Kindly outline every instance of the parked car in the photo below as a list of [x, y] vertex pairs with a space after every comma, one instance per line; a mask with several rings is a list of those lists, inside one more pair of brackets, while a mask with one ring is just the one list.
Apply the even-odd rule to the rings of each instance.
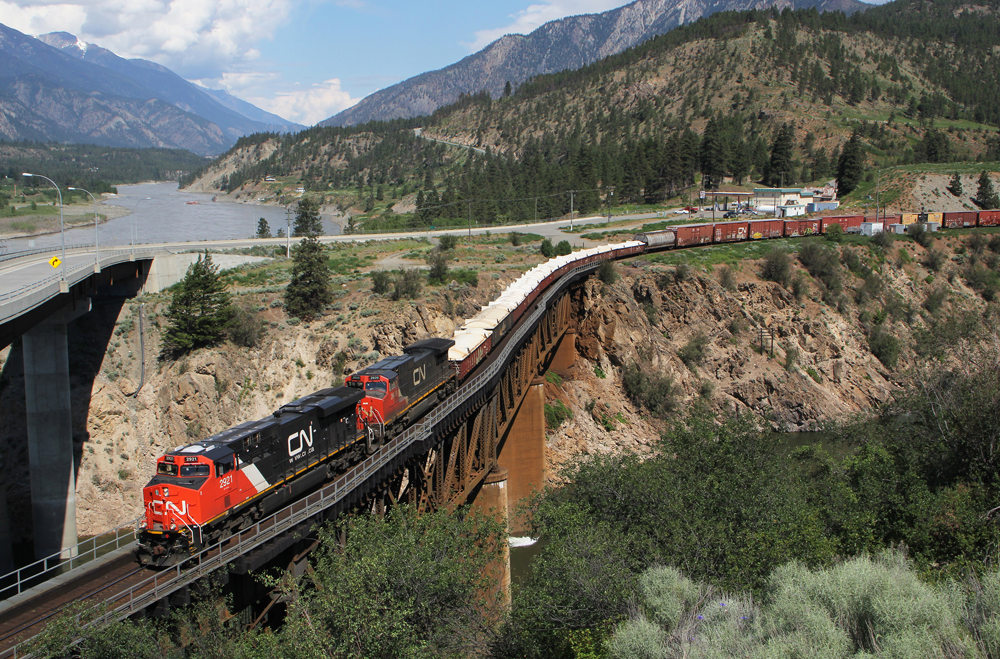
[[681, 209], [674, 210], [674, 214], [689, 214], [689, 210], [685, 208]]
[[699, 208], [692, 206], [688, 206], [683, 209], [693, 213], [699, 212]]
[[727, 211], [723, 216], [724, 219], [736, 218], [740, 214], [736, 211]]

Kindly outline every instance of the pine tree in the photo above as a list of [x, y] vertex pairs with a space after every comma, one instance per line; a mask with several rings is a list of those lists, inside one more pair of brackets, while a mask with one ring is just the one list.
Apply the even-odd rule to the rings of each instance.
[[978, 189], [974, 201], [981, 209], [995, 209], [1000, 208], [1000, 199], [993, 186], [992, 180], [987, 170], [983, 170], [978, 181]]
[[308, 198], [302, 198], [298, 203], [297, 211], [293, 229], [293, 236], [297, 237], [308, 236], [317, 236], [322, 234], [322, 224], [318, 206], [315, 202]]
[[947, 189], [956, 197], [961, 197], [963, 193], [963, 190], [960, 173], [955, 172]]
[[317, 316], [326, 304], [332, 302], [332, 294], [329, 263], [323, 247], [315, 236], [307, 236], [294, 248], [291, 280], [286, 288], [285, 297], [286, 312], [291, 316], [306, 320], [310, 320]]
[[165, 315], [169, 323], [164, 335], [162, 354], [169, 357], [179, 355], [200, 347], [213, 345], [221, 341], [233, 313], [228, 294], [215, 266], [212, 262], [210, 254], [206, 251], [203, 257], [199, 256], [197, 261], [189, 267], [184, 279], [179, 283], [170, 305]]
[[257, 228], [257, 238], [271, 238], [271, 234], [269, 226], [265, 218], [261, 217], [259, 220]]
[[837, 171], [838, 193], [841, 196], [847, 195], [857, 187], [864, 173], [864, 156], [861, 146], [859, 135], [854, 133], [844, 148], [839, 158]]
[[777, 133], [773, 144], [767, 169], [766, 183], [773, 187], [792, 181], [794, 174], [792, 170], [792, 152], [794, 144], [794, 130], [789, 124], [784, 123]]

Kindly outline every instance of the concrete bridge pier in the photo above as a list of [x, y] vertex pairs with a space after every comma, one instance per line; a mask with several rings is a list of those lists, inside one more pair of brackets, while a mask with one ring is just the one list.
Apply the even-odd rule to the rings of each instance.
[[577, 336], [577, 332], [574, 327], [570, 327], [566, 331], [557, 346], [549, 367], [553, 372], [565, 377], [570, 369], [575, 363], [577, 359], [576, 340]]
[[40, 559], [62, 551], [61, 558], [70, 558], [78, 541], [76, 532], [75, 465], [72, 427], [67, 330], [67, 324], [90, 309], [90, 298], [73, 302], [50, 316], [23, 336], [24, 371], [32, 509], [33, 515], [35, 557]]
[[[498, 459], [498, 465], [508, 471], [507, 486], [508, 507], [513, 510], [521, 500], [529, 496], [533, 490], [540, 490], [544, 484], [544, 471], [546, 456], [544, 404], [544, 378], [534, 378], [503, 441]], [[526, 521], [515, 514], [509, 522], [511, 534], [517, 536], [527, 531]]]
[[507, 490], [508, 470], [502, 467], [497, 467], [487, 475], [479, 492], [472, 504], [472, 508], [479, 510], [488, 515], [495, 517], [500, 524], [504, 531], [502, 537], [502, 555], [496, 563], [491, 566], [497, 577], [496, 582], [500, 597], [500, 602], [505, 609], [509, 609], [511, 602], [510, 547], [508, 539], [509, 533], [509, 516]]
[[6, 574], [14, 569], [9, 516], [5, 486], [0, 483], [0, 575]]

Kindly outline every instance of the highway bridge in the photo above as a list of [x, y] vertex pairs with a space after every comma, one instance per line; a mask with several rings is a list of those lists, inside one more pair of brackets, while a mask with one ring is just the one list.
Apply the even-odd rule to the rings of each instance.
[[[487, 359], [454, 395], [367, 459], [308, 496], [183, 563], [160, 573], [138, 569], [129, 551], [134, 538], [130, 525], [113, 531], [102, 538], [78, 545], [70, 541], [68, 510], [75, 491], [62, 480], [48, 495], [50, 521], [62, 531], [37, 563], [0, 579], [0, 657], [19, 656], [18, 641], [36, 635], [69, 601], [107, 604], [107, 618], [120, 618], [189, 601], [188, 587], [212, 573], [221, 571], [233, 592], [243, 593], [242, 602], [258, 599], [260, 586], [248, 574], [269, 564], [300, 570], [311, 547], [307, 530], [348, 510], [363, 509], [379, 512], [396, 502], [409, 502], [423, 509], [460, 506], [472, 500], [501, 473], [507, 474], [504, 493], [516, 500], [542, 484], [544, 460], [543, 382], [537, 377], [547, 369], [565, 370], [575, 359], [570, 290], [594, 271], [597, 263], [575, 269], [551, 285]], [[65, 275], [52, 272], [51, 252], [21, 255], [0, 263], [1, 272], [21, 272], [17, 289], [5, 275], [0, 308], [3, 337], [24, 333], [26, 390], [31, 352], [66, 355], [65, 322], [89, 308], [88, 297], [116, 287], [133, 293], [167, 285], [187, 268], [169, 264], [181, 256], [171, 250], [259, 245], [262, 241], [225, 241], [202, 244], [156, 245], [100, 253], [99, 261], [86, 245], [66, 250]], [[47, 427], [72, 439], [66, 428], [52, 427], [52, 417], [68, 416], [68, 382], [63, 410], [28, 405], [29, 417], [35, 416], [36, 429], [28, 441], [43, 442]], [[51, 386], [56, 379], [68, 379], [68, 364], [45, 365], [34, 387]], [[32, 347], [32, 335], [60, 335], [61, 339]], [[327, 240], [385, 239], [381, 236], [331, 237]], [[49, 463], [47, 469], [66, 469], [66, 465]], [[67, 470], [72, 473], [72, 451]]]

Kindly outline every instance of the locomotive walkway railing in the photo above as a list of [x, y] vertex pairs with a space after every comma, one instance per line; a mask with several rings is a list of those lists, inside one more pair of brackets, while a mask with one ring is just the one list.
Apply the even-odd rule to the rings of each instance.
[[[108, 610], [86, 626], [95, 625], [123, 619], [148, 607], [167, 596], [223, 567], [264, 544], [318, 517], [326, 510], [342, 501], [419, 442], [430, 441], [436, 427], [482, 388], [498, 377], [529, 334], [541, 321], [553, 297], [559, 294], [579, 275], [598, 268], [599, 262], [574, 268], [539, 297], [534, 310], [508, 340], [497, 358], [486, 369], [459, 388], [454, 395], [433, 410], [418, 424], [411, 427], [329, 485], [258, 522], [251, 527], [202, 551], [197, 555], [141, 581], [104, 602]], [[21, 651], [22, 643], [2, 656], [23, 659], [28, 656]]]

